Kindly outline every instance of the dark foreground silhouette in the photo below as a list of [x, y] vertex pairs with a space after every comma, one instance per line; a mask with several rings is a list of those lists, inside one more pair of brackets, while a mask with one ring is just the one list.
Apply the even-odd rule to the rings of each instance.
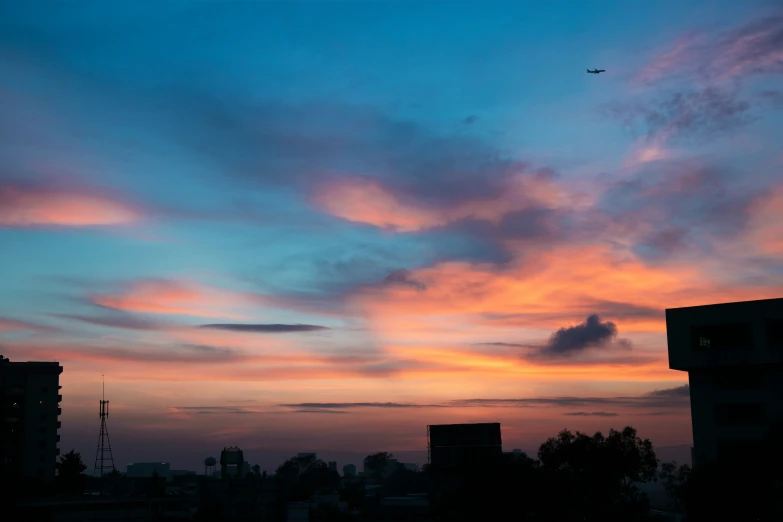
[[[389, 520], [449, 521], [622, 522], [664, 520], [650, 510], [648, 499], [638, 486], [645, 482], [660, 480], [688, 522], [755, 520], [781, 520], [779, 466], [780, 462], [779, 432], [771, 432], [765, 443], [756, 448], [765, 458], [745, 460], [743, 466], [699, 466], [696, 470], [670, 462], [660, 467], [650, 440], [639, 438], [635, 429], [628, 426], [624, 430], [592, 435], [564, 430], [541, 445], [535, 458], [507, 452], [496, 458], [446, 470], [426, 464], [421, 471], [411, 471], [396, 463], [391, 453], [376, 453], [366, 457], [364, 477], [341, 477], [324, 462], [312, 456], [290, 458], [278, 466], [275, 474], [269, 476], [256, 465], [247, 476], [221, 479], [194, 477], [193, 494], [169, 492], [173, 488], [160, 477], [134, 480], [116, 472], [100, 480], [101, 502], [117, 501], [118, 511], [139, 513], [154, 520], [172, 520], [193, 511], [192, 520], [215, 521], [263, 520], [284, 522], [294, 505], [306, 510], [311, 521], [372, 521]], [[61, 457], [56, 481], [46, 484], [11, 481], [6, 491], [17, 502], [7, 512], [10, 520], [58, 520], [67, 510], [78, 510], [78, 504], [97, 503], [96, 497], [84, 495], [86, 489], [95, 489], [95, 481], [83, 474], [85, 467], [78, 452], [70, 451]], [[390, 506], [389, 500], [406, 499], [406, 506]]]

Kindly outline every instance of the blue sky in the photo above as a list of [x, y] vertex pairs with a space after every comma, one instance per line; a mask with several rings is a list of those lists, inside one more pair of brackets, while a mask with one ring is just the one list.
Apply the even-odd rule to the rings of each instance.
[[[67, 2], [11, 2], [0, 4], [0, 347], [13, 359], [58, 359], [64, 364], [64, 445], [92, 444], [92, 408], [101, 372], [115, 384], [119, 426], [143, 426], [136, 440], [203, 432], [187, 452], [224, 443], [278, 452], [295, 451], [285, 434], [314, 423], [334, 435], [321, 451], [344, 451], [370, 439], [381, 449], [418, 451], [426, 422], [482, 419], [499, 413], [461, 402], [435, 412], [418, 405], [477, 398], [638, 397], [683, 385], [686, 376], [667, 369], [663, 308], [711, 302], [780, 296], [783, 246], [783, 157], [780, 153], [783, 57], [783, 14], [774, 2]], [[573, 415], [571, 402], [546, 412], [531, 408], [505, 409], [502, 415], [509, 443], [531, 448], [564, 426], [599, 430], [631, 423], [659, 444], [689, 443], [688, 409], [674, 392], [672, 406], [645, 417], [647, 407], [617, 401], [611, 415]], [[253, 400], [255, 415], [190, 415], [193, 406], [223, 406]], [[322, 401], [349, 405], [341, 416], [282, 405]], [[561, 327], [583, 334], [583, 342], [560, 352], [552, 350]], [[127, 443], [119, 455], [132, 461], [147, 455]], [[387, 401], [417, 405], [417, 410], [366, 406]], [[261, 427], [272, 410], [280, 421], [276, 433]], [[222, 417], [219, 430], [203, 420]]]

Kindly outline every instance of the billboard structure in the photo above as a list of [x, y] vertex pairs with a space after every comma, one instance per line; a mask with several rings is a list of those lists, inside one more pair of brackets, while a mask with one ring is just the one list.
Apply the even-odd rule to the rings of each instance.
[[428, 425], [428, 462], [436, 469], [442, 470], [463, 468], [486, 463], [502, 455], [502, 443], [500, 423], [479, 423], [473, 424]]

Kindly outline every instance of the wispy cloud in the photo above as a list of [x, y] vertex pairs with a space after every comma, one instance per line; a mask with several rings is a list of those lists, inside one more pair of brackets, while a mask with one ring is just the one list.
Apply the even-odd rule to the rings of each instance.
[[[659, 408], [686, 408], [690, 406], [689, 397], [689, 388], [687, 384], [679, 387], [653, 391], [644, 395], [627, 397], [542, 397], [493, 399], [487, 398], [454, 400], [439, 404], [427, 404], [384, 402], [307, 403], [285, 404], [279, 404], [280, 407], [312, 410], [329, 409], [336, 409], [340, 410], [366, 408], [382, 409], [427, 408], [459, 408], [482, 407], [562, 407], [566, 408], [604, 405], [609, 406], [650, 409]], [[579, 416], [617, 416], [617, 413], [600, 411], [565, 412], [564, 415]]]
[[127, 225], [141, 220], [141, 213], [129, 205], [102, 195], [30, 186], [0, 184], [0, 227], [62, 226], [67, 227], [105, 226], [112, 225]]
[[54, 328], [25, 321], [18, 320], [0, 316], [0, 333], [7, 332], [21, 332], [25, 331], [32, 332], [51, 332], [55, 330]]
[[674, 78], [689, 77], [695, 76], [705, 80], [723, 80], [745, 76], [783, 73], [783, 16], [775, 15], [753, 20], [730, 30], [717, 33], [693, 32], [680, 38], [672, 47], [654, 58], [640, 70], [634, 79], [635, 83], [648, 85]]
[[572, 412], [564, 413], [564, 415], [569, 416], [586, 416], [607, 417], [616, 417], [620, 415], [618, 413], [608, 412], [602, 412]]
[[74, 314], [50, 314], [54, 317], [106, 327], [136, 330], [160, 330], [169, 328], [162, 323], [138, 317], [118, 311], [114, 313], [97, 316], [93, 316]]
[[292, 413], [301, 413], [306, 414], [310, 413], [321, 414], [346, 414], [350, 413], [346, 411], [315, 408], [314, 408], [310, 409], [300, 409], [292, 410], [291, 414]]
[[644, 395], [632, 397], [548, 397], [505, 399], [471, 399], [451, 401], [449, 404], [456, 407], [536, 407], [541, 406], [564, 407], [583, 407], [608, 406], [651, 409], [656, 408], [686, 408], [690, 406], [688, 385], [674, 388], [654, 391]]
[[268, 333], [285, 333], [308, 332], [327, 330], [330, 329], [323, 326], [303, 324], [207, 324], [199, 326], [200, 328], [241, 332]]
[[238, 309], [253, 304], [263, 304], [263, 298], [253, 295], [228, 291], [182, 280], [154, 279], [141, 279], [120, 284], [112, 291], [91, 294], [90, 300], [93, 304], [103, 307], [122, 311], [161, 314], [190, 315], [204, 317], [241, 317]]
[[421, 408], [444, 407], [443, 405], [420, 404], [412, 403], [378, 402], [347, 402], [345, 403], [307, 403], [285, 404], [280, 404], [281, 407], [305, 409], [338, 409], [361, 408], [388, 408], [392, 409], [405, 408]]
[[[629, 103], [616, 102], [607, 107], [607, 113], [629, 127], [636, 129], [646, 135], [648, 147], [640, 152], [639, 160], [647, 161], [664, 158], [667, 154], [660, 148], [668, 142], [697, 139], [702, 140], [733, 132], [753, 122], [760, 114], [749, 100], [745, 99], [736, 87], [724, 88], [709, 86], [698, 90], [672, 92], [662, 96]], [[660, 150], [655, 154], [649, 146], [657, 146]]]

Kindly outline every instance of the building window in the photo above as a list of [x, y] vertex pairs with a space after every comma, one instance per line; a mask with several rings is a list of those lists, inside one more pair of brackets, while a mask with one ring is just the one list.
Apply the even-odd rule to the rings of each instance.
[[726, 324], [695, 326], [691, 328], [692, 346], [697, 349], [750, 349], [753, 345], [753, 339], [752, 328], [749, 323], [737, 323], [735, 324]]
[[759, 403], [738, 403], [734, 404], [720, 404], [715, 407], [715, 421], [717, 426], [759, 426], [764, 424], [765, 417], [763, 404]]
[[768, 347], [775, 348], [783, 348], [783, 318], [775, 318], [766, 320], [766, 338]]

